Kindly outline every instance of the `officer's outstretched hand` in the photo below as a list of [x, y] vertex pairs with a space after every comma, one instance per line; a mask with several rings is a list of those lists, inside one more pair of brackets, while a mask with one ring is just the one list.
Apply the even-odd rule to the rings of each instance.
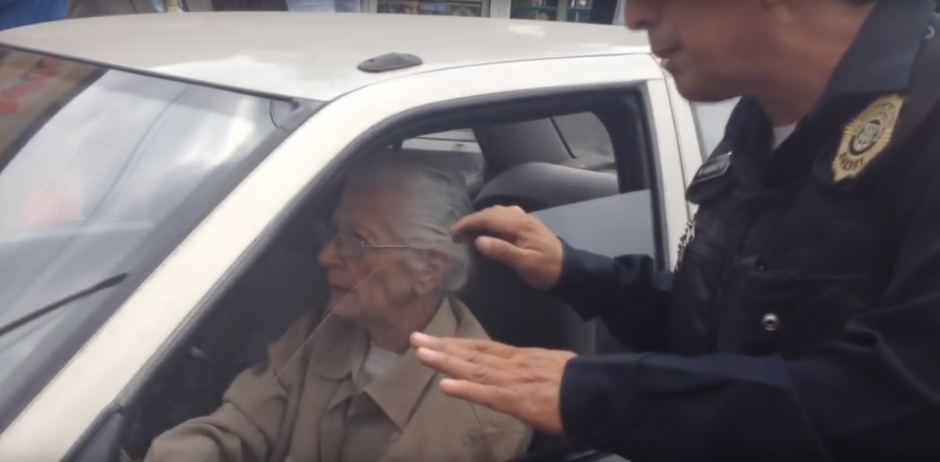
[[494, 206], [464, 217], [453, 226], [452, 233], [458, 237], [467, 237], [476, 236], [475, 245], [480, 252], [515, 269], [524, 280], [537, 289], [547, 290], [555, 285], [561, 274], [563, 254], [563, 247], [558, 237], [539, 220], [519, 207]]
[[577, 355], [568, 351], [533, 348], [520, 348], [488, 340], [435, 337], [415, 332], [411, 337], [411, 342], [418, 358], [424, 365], [441, 372], [448, 377], [440, 381], [439, 387], [446, 395], [475, 403], [514, 417], [540, 431], [563, 436], [564, 430], [560, 409], [560, 388], [566, 364]]

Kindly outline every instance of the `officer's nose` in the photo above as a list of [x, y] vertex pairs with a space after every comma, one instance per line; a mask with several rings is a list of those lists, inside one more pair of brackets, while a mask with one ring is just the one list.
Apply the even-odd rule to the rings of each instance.
[[630, 30], [650, 30], [660, 21], [662, 7], [664, 2], [661, 0], [625, 0], [626, 4], [624, 10], [624, 23]]

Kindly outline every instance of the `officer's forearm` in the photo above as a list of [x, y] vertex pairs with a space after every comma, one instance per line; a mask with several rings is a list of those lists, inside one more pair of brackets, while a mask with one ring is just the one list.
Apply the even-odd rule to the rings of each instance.
[[613, 335], [620, 341], [638, 351], [663, 351], [666, 345], [667, 306], [669, 298], [671, 282], [671, 274], [656, 274], [652, 259], [645, 256], [630, 256], [613, 259], [573, 248], [564, 242], [564, 262], [561, 276], [558, 283], [550, 290], [550, 295], [568, 304], [584, 319], [602, 318]]

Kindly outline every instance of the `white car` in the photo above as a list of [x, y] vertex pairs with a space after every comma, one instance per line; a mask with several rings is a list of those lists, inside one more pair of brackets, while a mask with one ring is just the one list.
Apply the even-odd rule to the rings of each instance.
[[[183, 419], [211, 411], [234, 374], [264, 355], [263, 346], [326, 288], [309, 282], [318, 269], [306, 219], [320, 212], [351, 158], [369, 148], [388, 147], [388, 155], [411, 150], [434, 152], [461, 165], [478, 207], [513, 203], [535, 213], [573, 245], [609, 255], [650, 253], [664, 270], [674, 265], [677, 244], [692, 213], [684, 198], [685, 186], [720, 137], [733, 102], [696, 107], [682, 98], [650, 52], [644, 36], [612, 26], [470, 18], [348, 14], [260, 13], [183, 13], [68, 20], [0, 32], [0, 460], [114, 461], [141, 458], [153, 437]], [[586, 322], [498, 269], [473, 279], [463, 296], [493, 338], [508, 343], [570, 349], [585, 354], [623, 350], [598, 323]], [[618, 459], [538, 434], [525, 460], [542, 461]]]

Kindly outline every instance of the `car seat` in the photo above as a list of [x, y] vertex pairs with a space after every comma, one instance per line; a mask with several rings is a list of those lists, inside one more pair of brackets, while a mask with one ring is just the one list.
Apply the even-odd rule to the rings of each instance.
[[[470, 277], [458, 296], [469, 308], [493, 340], [515, 346], [569, 350], [581, 355], [594, 353], [595, 339], [595, 322], [581, 320], [575, 312], [565, 305], [530, 287], [512, 270], [506, 266], [476, 254], [474, 258], [474, 267]], [[546, 452], [569, 446], [566, 439], [536, 432], [529, 447], [529, 452]]]

